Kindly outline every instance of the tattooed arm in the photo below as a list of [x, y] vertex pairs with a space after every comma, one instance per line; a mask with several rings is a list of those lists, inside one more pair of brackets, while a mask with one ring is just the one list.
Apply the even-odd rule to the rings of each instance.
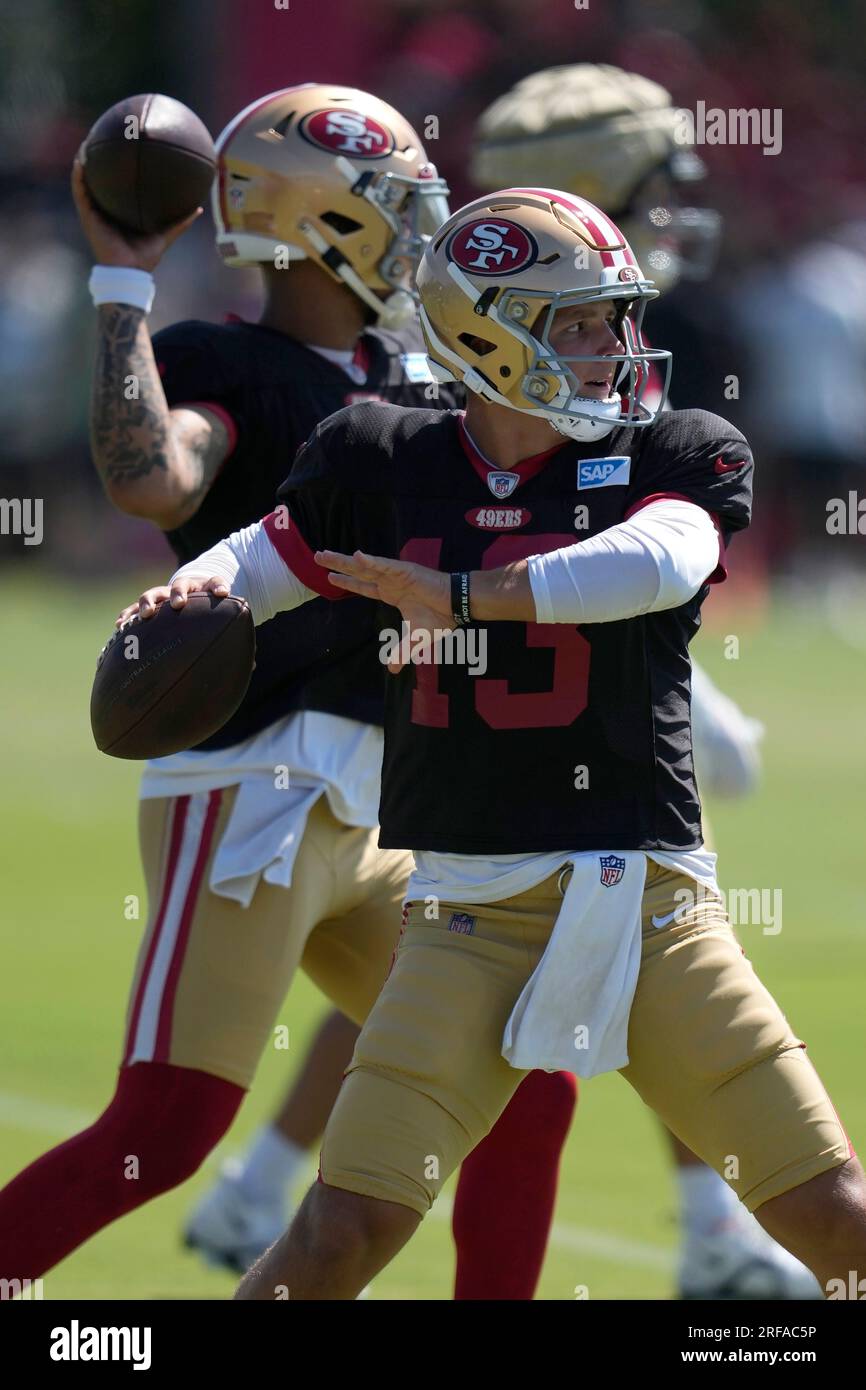
[[156, 365], [144, 310], [121, 304], [106, 304], [99, 308], [99, 333], [90, 412], [91, 444], [94, 462], [110, 499], [121, 511], [153, 521], [164, 529], [173, 529], [194, 514], [208, 491], [229, 450], [229, 434], [223, 422], [204, 407], [169, 409]]
[[[169, 409], [154, 358], [145, 312], [130, 306], [114, 302], [99, 307], [99, 335], [93, 383], [90, 423], [93, 459], [110, 500], [123, 512], [153, 521], [164, 529], [173, 529], [195, 513], [230, 449], [225, 424], [204, 407]], [[195, 221], [201, 209], [162, 232], [146, 236], [128, 236], [101, 215], [87, 192], [82, 161], [77, 157], [72, 171], [72, 194], [81, 225], [98, 265], [127, 266], [152, 272], [170, 245]]]

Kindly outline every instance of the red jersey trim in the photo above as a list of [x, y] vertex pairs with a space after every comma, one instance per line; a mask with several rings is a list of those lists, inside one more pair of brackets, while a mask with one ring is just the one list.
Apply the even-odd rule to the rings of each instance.
[[[717, 533], [719, 546], [719, 560], [717, 565], [704, 582], [712, 584], [724, 582], [727, 577], [726, 556], [725, 542], [719, 517], [714, 513], [705, 508], [700, 508], [706, 511], [712, 520]], [[623, 519], [627, 520], [637, 512], [654, 502], [661, 500], [669, 499], [686, 501], [696, 506], [701, 506], [694, 499], [678, 492], [659, 492], [640, 499], [629, 508]]]
[[171, 409], [203, 409], [208, 411], [219, 419], [227, 431], [229, 443], [229, 448], [223, 463], [227, 461], [234, 451], [238, 441], [239, 434], [238, 427], [234, 419], [224, 406], [214, 402], [205, 400], [177, 402]]
[[491, 463], [480, 453], [466, 430], [464, 415], [461, 411], [458, 420], [458, 437], [462, 449], [475, 471], [486, 485], [489, 473], [509, 472], [518, 474], [520, 480], [515, 489], [541, 472], [548, 459], [565, 447], [569, 441], [564, 440], [543, 452], [520, 461], [515, 465], [506, 467]]
[[[277, 512], [273, 512], [264, 518], [263, 525], [268, 538], [292, 573], [308, 588], [325, 598], [336, 600], [348, 597], [347, 592], [332, 585], [327, 577], [327, 571], [315, 563], [314, 553], [304, 539], [294, 521], [290, 521], [288, 528], [283, 525], [277, 525]], [[281, 519], [287, 514], [283, 508]]]
[[370, 373], [371, 363], [371, 357], [368, 345], [361, 337], [357, 341], [352, 360], [352, 365], [362, 370], [364, 375], [365, 382]]

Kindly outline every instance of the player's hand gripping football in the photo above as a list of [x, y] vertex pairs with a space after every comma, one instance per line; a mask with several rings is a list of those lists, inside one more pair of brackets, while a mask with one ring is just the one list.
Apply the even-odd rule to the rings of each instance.
[[[423, 638], [425, 647], [436, 648], [435, 633], [453, 629], [456, 625], [451, 610], [449, 574], [414, 563], [371, 556], [358, 550], [351, 556], [328, 550], [316, 552], [315, 562], [330, 571], [328, 577], [335, 586], [398, 608], [409, 626], [410, 645]], [[388, 670], [395, 675], [404, 664], [397, 660], [388, 663]]]
[[123, 609], [115, 621], [115, 626], [119, 628], [136, 616], [146, 620], [152, 617], [161, 602], [168, 600], [172, 608], [179, 609], [185, 606], [189, 594], [196, 592], [210, 593], [219, 598], [226, 597], [231, 590], [225, 579], [218, 576], [195, 575], [176, 579], [170, 586], [166, 585], [156, 586], [145, 591], [136, 602]]
[[162, 231], [148, 235], [137, 235], [125, 232], [102, 214], [96, 206], [87, 189], [82, 160], [77, 156], [73, 165], [71, 183], [73, 200], [85, 235], [98, 265], [130, 267], [152, 272], [168, 249], [202, 214], [203, 210], [200, 206], [184, 219]]

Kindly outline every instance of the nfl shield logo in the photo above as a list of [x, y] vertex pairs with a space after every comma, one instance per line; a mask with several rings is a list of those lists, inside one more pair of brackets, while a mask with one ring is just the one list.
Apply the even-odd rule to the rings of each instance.
[[472, 934], [474, 930], [475, 920], [474, 916], [464, 913], [452, 913], [450, 920], [448, 930], [462, 934]]
[[510, 496], [520, 480], [519, 474], [508, 472], [489, 472], [487, 478], [488, 487], [495, 497], [505, 498]]
[[620, 882], [624, 874], [626, 863], [624, 858], [614, 855], [600, 856], [600, 881], [603, 886], [614, 886]]

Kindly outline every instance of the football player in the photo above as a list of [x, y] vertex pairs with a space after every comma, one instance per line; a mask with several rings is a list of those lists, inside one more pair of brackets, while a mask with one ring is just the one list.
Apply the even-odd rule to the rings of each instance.
[[[730, 927], [715, 877], [715, 858], [702, 849], [700, 807], [692, 770], [688, 651], [710, 583], [724, 578], [727, 542], [750, 520], [752, 460], [746, 439], [722, 418], [695, 410], [663, 412], [645, 401], [648, 367], [669, 371], [669, 353], [644, 348], [643, 311], [655, 293], [616, 225], [584, 199], [547, 189], [513, 187], [469, 203], [434, 235], [418, 271], [422, 324], [434, 373], [468, 387], [467, 413], [356, 405], [320, 424], [298, 457], [272, 514], [200, 556], [121, 613], [118, 623], [199, 589], [245, 594], [258, 622], [314, 599], [354, 593], [402, 610], [411, 660], [381, 633], [394, 678], [388, 688], [379, 843], [415, 852], [403, 930], [392, 971], [362, 1030], [323, 1141], [319, 1176], [286, 1235], [253, 1267], [238, 1291], [245, 1298], [352, 1298], [403, 1247], [452, 1170], [493, 1125], [529, 1067], [575, 1064], [580, 1076], [618, 1069], [682, 1142], [728, 1179], [765, 1228], [826, 1282], [866, 1258], [866, 1180], [829, 1098], [780, 1008], [758, 981]], [[484, 676], [467, 661], [468, 632], [487, 645]]]
[[[676, 114], [667, 91], [648, 79], [608, 65], [578, 64], [541, 71], [521, 80], [478, 119], [471, 169], [479, 190], [536, 181], [591, 198], [613, 216], [659, 289], [671, 289], [682, 276], [695, 281], [708, 275], [715, 258], [721, 220], [713, 209], [685, 206], [686, 192], [706, 174], [701, 160], [676, 140]], [[286, 1188], [306, 1166], [307, 1151], [319, 1139], [343, 1056], [347, 1065], [358, 1032], [336, 1013], [328, 1019], [277, 1118], [255, 1138], [242, 1158], [228, 1161], [221, 1177], [199, 1202], [188, 1225], [189, 1235], [212, 1257], [235, 1263], [239, 1231], [249, 1224], [264, 1233], [281, 1230]], [[678, 1270], [678, 1293], [685, 1298], [808, 1297], [818, 1292], [813, 1276], [756, 1225], [725, 1182], [671, 1136], [677, 1169], [683, 1239]], [[695, 757], [703, 791], [737, 797], [753, 789], [759, 776], [761, 724], [749, 718], [693, 663], [692, 704]], [[463, 1166], [454, 1217], [457, 1237], [465, 1219], [486, 1205], [492, 1213], [514, 1203], [513, 1193], [495, 1190], [483, 1143]], [[548, 1121], [564, 1134], [573, 1100], [562, 1078], [549, 1084]], [[495, 1234], [488, 1237], [485, 1260], [493, 1270], [503, 1264]], [[465, 1259], [458, 1288], [474, 1285]]]
[[[658, 290], [669, 291], [682, 279], [693, 283], [708, 277], [716, 258], [722, 222], [713, 208], [690, 206], [690, 191], [705, 178], [706, 168], [695, 152], [678, 138], [677, 114], [668, 92], [646, 77], [612, 66], [587, 63], [550, 68], [525, 77], [481, 114], [471, 164], [473, 180], [481, 191], [528, 183], [554, 187], [590, 199], [612, 217]], [[804, 1298], [819, 1294], [813, 1276], [762, 1231], [724, 1181], [671, 1136], [677, 1172], [682, 1233], [677, 1282], [680, 1298]], [[699, 784], [704, 794], [744, 795], [755, 787], [760, 764], [758, 746], [763, 726], [743, 714], [694, 662], [691, 693], [694, 743]], [[471, 1169], [464, 1174], [464, 1200], [471, 1196]]]
[[[376, 849], [384, 679], [367, 603], [336, 606], [322, 601], [260, 629], [254, 678], [242, 706], [221, 731], [193, 751], [148, 764], [141, 787], [141, 848], [150, 913], [129, 1001], [125, 1044], [115, 1097], [92, 1126], [36, 1161], [0, 1192], [0, 1245], [6, 1274], [38, 1277], [106, 1224], [188, 1178], [227, 1130], [246, 1092], [298, 965], [358, 1025], [388, 973], [410, 861], [406, 852]], [[214, 202], [217, 242], [228, 264], [260, 266], [266, 299], [259, 323], [181, 323], [150, 338], [146, 317], [155, 291], [151, 271], [191, 218], [164, 235], [131, 242], [102, 218], [88, 199], [80, 165], [74, 171], [74, 196], [97, 261], [91, 282], [100, 320], [92, 406], [93, 456], [110, 498], [123, 511], [158, 524], [181, 562], [269, 509], [289, 458], [319, 420], [356, 400], [445, 405], [434, 398], [409, 286], [424, 240], [447, 214], [446, 190], [416, 135], [399, 113], [369, 94], [328, 84], [307, 84], [263, 97], [240, 113], [221, 134]], [[552, 1083], [540, 1073], [516, 1104], [548, 1209], [563, 1135], [544, 1132], [542, 1105]], [[511, 1283], [489, 1282], [487, 1296], [532, 1296], [532, 1259], [524, 1259], [522, 1224], [512, 1226]], [[240, 1271], [277, 1236], [246, 1220], [232, 1250]], [[285, 1167], [279, 1141], [258, 1152], [258, 1180], [266, 1188]], [[332, 1026], [319, 1039], [336, 1090], [344, 1058]], [[485, 1231], [472, 1228], [457, 1253], [475, 1267]], [[141, 1177], [128, 1182], [123, 1159], [138, 1154]]]

